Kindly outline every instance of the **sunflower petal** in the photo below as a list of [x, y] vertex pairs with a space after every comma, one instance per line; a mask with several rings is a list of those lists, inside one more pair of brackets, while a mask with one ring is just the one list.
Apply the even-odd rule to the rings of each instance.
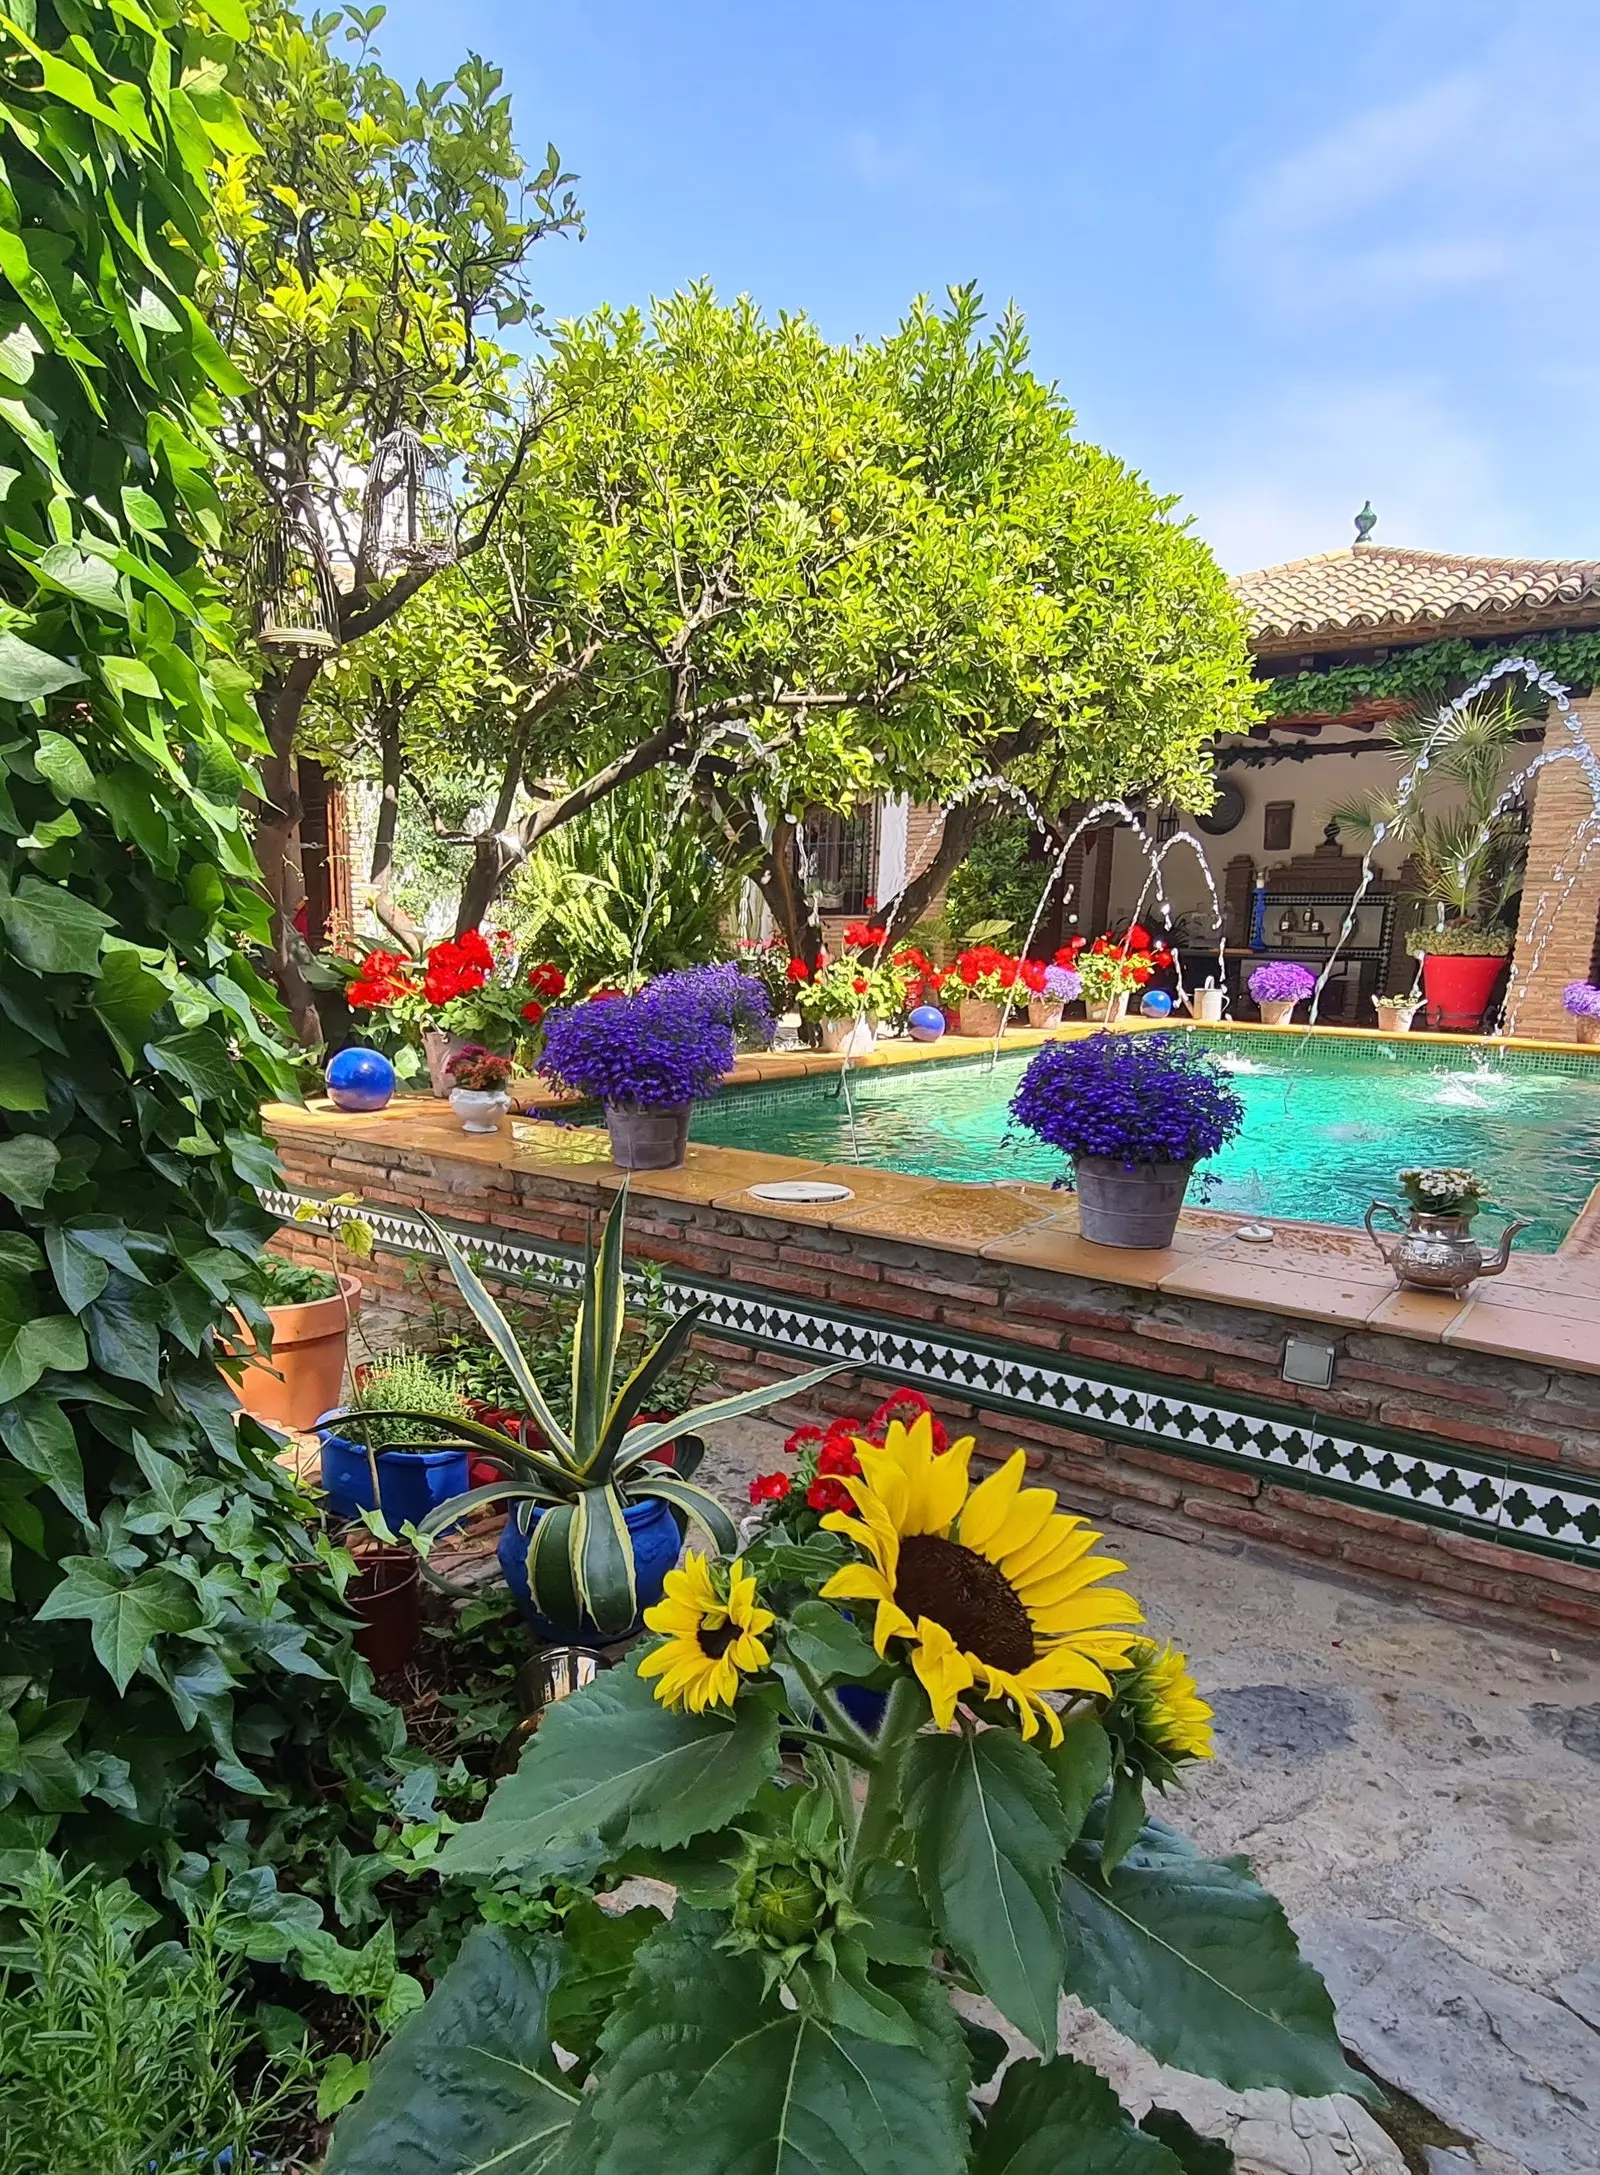
[[1027, 1470], [1026, 1455], [1020, 1448], [1007, 1461], [973, 1488], [961, 1517], [959, 1536], [962, 1545], [981, 1553], [986, 1553], [988, 1545], [1001, 1529], [1019, 1491]]

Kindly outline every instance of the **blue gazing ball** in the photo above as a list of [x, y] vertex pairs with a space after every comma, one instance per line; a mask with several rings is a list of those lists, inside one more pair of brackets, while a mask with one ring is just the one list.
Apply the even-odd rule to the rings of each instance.
[[920, 1043], [930, 1043], [938, 1040], [945, 1031], [945, 1018], [943, 1012], [935, 1006], [923, 1005], [912, 1010], [908, 1019], [908, 1027], [911, 1039]]
[[326, 1067], [325, 1078], [329, 1096], [336, 1108], [353, 1113], [375, 1112], [385, 1107], [395, 1092], [396, 1073], [389, 1059], [379, 1052], [364, 1047], [348, 1046], [335, 1054]]
[[1161, 1018], [1169, 1016], [1173, 1010], [1173, 997], [1164, 990], [1153, 989], [1146, 992], [1141, 1000], [1140, 1009], [1143, 1014], [1150, 1017]]

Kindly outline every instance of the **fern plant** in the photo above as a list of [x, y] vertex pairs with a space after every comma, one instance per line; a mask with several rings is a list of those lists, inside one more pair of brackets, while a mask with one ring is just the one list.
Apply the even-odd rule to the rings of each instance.
[[[526, 1563], [530, 1598], [538, 1613], [557, 1624], [576, 1626], [587, 1617], [608, 1637], [621, 1636], [638, 1620], [640, 1601], [634, 1546], [624, 1515], [629, 1505], [655, 1500], [701, 1525], [719, 1552], [736, 1546], [736, 1529], [721, 1504], [690, 1477], [703, 1456], [702, 1431], [803, 1393], [842, 1370], [842, 1362], [719, 1399], [671, 1419], [646, 1422], [638, 1417], [662, 1404], [662, 1384], [684, 1353], [708, 1301], [689, 1306], [618, 1380], [627, 1301], [623, 1261], [627, 1196], [624, 1185], [607, 1216], [599, 1247], [586, 1258], [573, 1338], [570, 1420], [558, 1419], [510, 1323], [452, 1238], [432, 1218], [425, 1219], [463, 1299], [505, 1368], [543, 1441], [516, 1441], [478, 1422], [399, 1408], [347, 1408], [328, 1416], [325, 1426], [361, 1443], [367, 1430], [426, 1420], [438, 1429], [438, 1447], [455, 1444], [510, 1465], [508, 1477], [466, 1492], [437, 1507], [416, 1530], [423, 1545], [480, 1507], [508, 1504], [531, 1539]], [[668, 1444], [676, 1446], [673, 1466], [660, 1456]]]

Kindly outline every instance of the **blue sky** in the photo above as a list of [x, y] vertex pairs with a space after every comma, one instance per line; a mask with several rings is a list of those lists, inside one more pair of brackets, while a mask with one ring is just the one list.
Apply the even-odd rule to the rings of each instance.
[[544, 249], [538, 284], [553, 315], [650, 298], [700, 275], [773, 308], [805, 309], [834, 337], [881, 333], [916, 292], [974, 279], [994, 306], [1014, 297], [1027, 315], [1038, 369], [1063, 387], [1082, 428], [1175, 495], [1231, 571], [1345, 544], [1364, 497], [1379, 511], [1378, 541], [1472, 552], [1600, 558], [1600, 324], [1592, 177], [1600, 142], [1600, 10], [1589, 0], [1144, 0], [675, 0], [394, 0], [377, 42], [402, 77], [445, 75], [469, 45], [504, 67], [526, 149], [552, 138], [579, 177], [590, 237]]

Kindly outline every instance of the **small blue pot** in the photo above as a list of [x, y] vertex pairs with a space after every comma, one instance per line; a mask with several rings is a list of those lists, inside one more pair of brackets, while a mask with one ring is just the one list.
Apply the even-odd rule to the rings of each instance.
[[680, 1529], [667, 1504], [652, 1497], [624, 1507], [624, 1519], [633, 1547], [639, 1613], [632, 1624], [622, 1633], [604, 1633], [586, 1614], [575, 1624], [553, 1622], [533, 1607], [528, 1588], [527, 1559], [531, 1538], [544, 1511], [535, 1509], [526, 1532], [520, 1530], [515, 1510], [509, 1514], [496, 1551], [502, 1573], [523, 1615], [537, 1636], [544, 1640], [601, 1645], [638, 1634], [645, 1610], [661, 1599], [666, 1576], [676, 1563], [681, 1545]]
[[[408, 1520], [417, 1525], [437, 1507], [470, 1488], [468, 1451], [447, 1448], [435, 1450], [389, 1450], [376, 1453], [382, 1512], [391, 1529], [398, 1534]], [[372, 1478], [366, 1452], [359, 1444], [334, 1433], [321, 1431], [321, 1483], [332, 1511], [348, 1519], [373, 1508]]]
[[835, 1696], [844, 1712], [867, 1736], [875, 1738], [881, 1729], [888, 1700], [888, 1692], [853, 1683], [841, 1683], [834, 1686]]

